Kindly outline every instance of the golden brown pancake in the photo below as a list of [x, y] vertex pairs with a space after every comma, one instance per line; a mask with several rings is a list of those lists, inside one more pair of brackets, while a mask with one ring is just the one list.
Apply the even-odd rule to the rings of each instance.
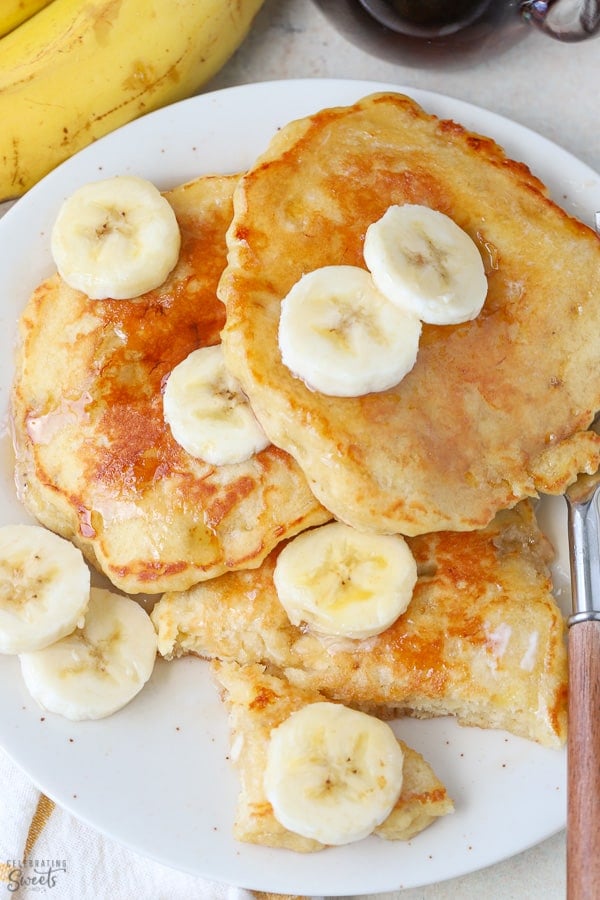
[[[214, 673], [224, 692], [224, 700], [229, 712], [232, 748], [235, 752], [234, 760], [240, 776], [240, 791], [233, 836], [242, 841], [304, 852], [319, 850], [326, 846], [313, 839], [306, 838], [288, 830], [278, 822], [266, 797], [263, 785], [267, 749], [271, 731], [294, 712], [310, 703], [322, 701], [324, 697], [316, 691], [293, 687], [286, 680], [267, 674], [260, 665], [238, 666], [234, 663], [213, 665]], [[403, 742], [399, 741], [404, 753], [403, 784], [400, 796], [390, 815], [375, 831], [378, 836], [391, 840], [408, 840], [440, 817], [453, 811], [453, 803], [442, 783], [422, 756]]]
[[232, 194], [236, 177], [203, 177], [167, 193], [183, 231], [180, 262], [162, 286], [132, 301], [92, 301], [54, 276], [41, 284], [33, 294], [20, 320], [20, 342], [12, 400], [12, 412], [19, 493], [26, 507], [42, 524], [74, 541], [117, 587], [133, 593], [182, 589], [233, 568], [256, 566], [280, 539], [328, 517], [315, 500], [300, 469], [288, 455], [273, 445], [244, 463], [214, 468], [190, 456], [174, 441], [163, 419], [161, 388], [171, 369], [194, 349], [218, 343], [226, 312], [216, 296], [216, 286], [226, 261], [225, 232], [232, 215]]
[[[545, 187], [523, 164], [510, 160], [493, 141], [428, 114], [405, 95], [386, 93], [369, 96], [353, 106], [324, 110], [283, 127], [235, 190], [234, 219], [228, 233], [229, 263], [218, 291], [228, 310], [223, 340], [229, 366], [240, 380], [270, 440], [296, 457], [319, 500], [339, 518], [356, 527], [411, 535], [443, 529], [468, 530], [486, 525], [497, 511], [541, 492], [562, 493], [579, 471], [594, 471], [600, 461], [600, 437], [586, 430], [600, 406], [600, 242], [591, 229], [570, 217], [548, 198]], [[394, 388], [356, 398], [332, 398], [310, 390], [282, 364], [277, 341], [280, 302], [301, 275], [323, 266], [343, 264], [365, 267], [362, 252], [366, 228], [395, 203], [427, 205], [453, 218], [479, 245], [490, 285], [484, 308], [476, 320], [455, 326], [424, 326], [416, 367]]]
[[548, 563], [553, 551], [537, 524], [530, 501], [524, 501], [511, 510], [500, 512], [487, 528], [470, 532], [439, 532], [408, 539], [418, 566], [419, 578], [407, 611], [390, 627], [378, 636], [359, 641], [319, 635], [304, 626], [292, 626], [278, 599], [272, 578], [279, 547], [254, 571], [230, 573], [182, 593], [167, 593], [154, 608], [152, 616], [158, 634], [159, 652], [168, 658], [189, 653], [247, 664], [261, 663], [299, 687], [320, 691], [329, 698], [353, 706], [408, 713], [420, 717], [453, 715], [464, 725], [503, 729], [553, 748], [563, 745], [566, 735], [567, 674], [564, 619], [553, 597]]

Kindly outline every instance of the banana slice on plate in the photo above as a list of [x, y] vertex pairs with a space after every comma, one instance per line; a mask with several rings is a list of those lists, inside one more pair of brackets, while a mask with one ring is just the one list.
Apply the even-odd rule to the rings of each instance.
[[39, 651], [20, 655], [21, 670], [27, 688], [34, 699], [45, 709], [74, 721], [103, 718], [119, 710], [137, 695], [149, 679], [154, 667], [157, 649], [156, 633], [149, 616], [136, 601], [104, 589], [92, 588], [84, 625], [61, 640]]
[[193, 351], [171, 371], [165, 385], [163, 395], [163, 414], [175, 440], [191, 455], [215, 466], [241, 463], [269, 445], [269, 441], [257, 420], [239, 384], [226, 368], [221, 344]]
[[264, 781], [266, 795], [279, 822], [288, 830], [328, 845], [340, 845], [362, 839], [371, 833], [391, 812], [401, 792], [403, 777], [403, 753], [390, 726], [384, 722], [364, 713], [331, 702], [318, 702], [304, 707], [293, 713], [270, 733]]
[[348, 397], [386, 390], [399, 382], [414, 366], [417, 356], [421, 325], [417, 317], [400, 309], [385, 298], [376, 287], [371, 276], [366, 270], [352, 266], [326, 266], [303, 275], [282, 301], [278, 337], [282, 360], [288, 369], [314, 390], [330, 396]]
[[405, 611], [410, 601], [417, 578], [417, 566], [409, 546], [402, 536], [361, 532], [340, 522], [332, 522], [300, 534], [289, 542], [278, 555], [273, 576], [278, 597], [293, 625], [305, 623], [320, 633], [359, 639], [370, 637], [385, 630]]
[[65, 282], [93, 299], [131, 299], [161, 285], [178, 261], [181, 239], [179, 226], [172, 207], [151, 182], [134, 176], [117, 176], [83, 185], [64, 201], [55, 220], [51, 235], [51, 252], [59, 273]]
[[45, 647], [74, 630], [85, 614], [88, 604], [90, 588], [90, 572], [79, 549], [66, 540], [40, 526], [20, 524], [0, 527], [0, 653], [15, 654], [36, 650]]
[[370, 225], [366, 232], [363, 251], [365, 261], [379, 290], [401, 308], [415, 315], [425, 323], [441, 325], [458, 324], [475, 318], [482, 309], [487, 293], [488, 286], [482, 258], [473, 239], [449, 217], [438, 211], [422, 205], [407, 204], [391, 206], [379, 220]]

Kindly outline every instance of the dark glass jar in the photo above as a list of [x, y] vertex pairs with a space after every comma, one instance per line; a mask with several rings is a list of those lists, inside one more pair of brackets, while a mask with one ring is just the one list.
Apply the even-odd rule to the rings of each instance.
[[565, 41], [577, 41], [593, 35], [600, 29], [600, 0], [313, 0], [337, 29], [350, 41], [373, 55], [405, 65], [451, 68], [467, 67], [506, 50], [527, 35], [530, 24], [534, 24], [553, 37]]

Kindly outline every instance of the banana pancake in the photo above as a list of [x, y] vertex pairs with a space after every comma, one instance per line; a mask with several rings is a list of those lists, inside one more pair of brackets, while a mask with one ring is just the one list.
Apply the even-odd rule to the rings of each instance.
[[[413, 535], [442, 529], [467, 530], [487, 525], [498, 510], [540, 493], [562, 493], [579, 471], [594, 471], [600, 461], [600, 437], [587, 430], [600, 404], [600, 241], [590, 228], [568, 216], [549, 198], [545, 187], [523, 164], [510, 160], [493, 141], [430, 115], [405, 95], [384, 93], [369, 96], [352, 106], [327, 109], [281, 128], [264, 154], [242, 178], [234, 195], [234, 217], [228, 233], [229, 261], [218, 291], [228, 310], [223, 342], [228, 364], [239, 380], [270, 440], [296, 457], [317, 497], [338, 518], [358, 528]], [[365, 232], [392, 204], [427, 206], [450, 217], [475, 241], [480, 252], [489, 284], [482, 312], [470, 322], [445, 326], [424, 324], [415, 366], [396, 387], [357, 397], [331, 397], [310, 389], [283, 365], [277, 341], [281, 301], [302, 276], [321, 267], [344, 265], [366, 268], [363, 256]]]
[[264, 664], [271, 672], [283, 674], [293, 685], [323, 693], [326, 697], [353, 706], [408, 713], [420, 717], [455, 715], [461, 724], [503, 729], [553, 748], [563, 745], [566, 734], [567, 675], [564, 619], [553, 595], [548, 563], [553, 552], [536, 521], [531, 501], [523, 501], [511, 510], [501, 511], [487, 528], [468, 532], [437, 532], [408, 539], [418, 567], [418, 579], [408, 609], [383, 633], [361, 640], [320, 635], [305, 624], [292, 625], [279, 601], [272, 577], [279, 547], [255, 571], [229, 573], [185, 592], [166, 593], [151, 613], [157, 631], [159, 653], [168, 658], [192, 653], [205, 657]]
[[[271, 731], [296, 711], [324, 699], [317, 691], [295, 687], [283, 679], [266, 673], [261, 665], [238, 666], [234, 663], [215, 663], [212, 670], [223, 691], [223, 698], [229, 713], [231, 731], [232, 756], [240, 776], [240, 790], [233, 836], [242, 841], [303, 852], [320, 851], [325, 845], [314, 839], [302, 836], [284, 827], [276, 818], [266, 796], [263, 780], [266, 765], [267, 749]], [[403, 742], [399, 741], [404, 754], [403, 780], [401, 793], [392, 812], [374, 831], [378, 836], [390, 840], [409, 840], [440, 817], [453, 812], [453, 804], [443, 784], [423, 757]]]
[[20, 338], [12, 396], [12, 416], [19, 495], [28, 510], [45, 526], [72, 540], [115, 586], [133, 593], [182, 589], [232, 568], [257, 566], [278, 540], [329, 517], [310, 492], [302, 472], [290, 456], [272, 445], [241, 464], [214, 467], [194, 458], [175, 442], [163, 418], [162, 389], [171, 369], [197, 347], [218, 344], [226, 310], [216, 296], [216, 286], [226, 261], [225, 232], [232, 215], [232, 194], [236, 177], [203, 177], [166, 194], [175, 211], [183, 238], [179, 262], [162, 286], [132, 300], [94, 300], [66, 285], [56, 274], [37, 287], [20, 319]]

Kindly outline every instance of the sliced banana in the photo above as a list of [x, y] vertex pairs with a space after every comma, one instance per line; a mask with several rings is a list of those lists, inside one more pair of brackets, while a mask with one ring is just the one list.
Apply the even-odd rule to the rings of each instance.
[[163, 397], [163, 414], [175, 440], [191, 455], [215, 466], [241, 463], [269, 445], [269, 441], [257, 420], [238, 382], [226, 369], [221, 344], [193, 351], [171, 371], [165, 385]]
[[119, 710], [136, 696], [151, 676], [157, 654], [157, 637], [149, 616], [139, 604], [131, 599], [104, 589], [92, 588], [84, 624], [72, 633], [42, 650], [20, 655], [21, 669], [26, 686], [33, 698], [45, 709], [74, 721], [103, 718]]
[[300, 534], [289, 542], [278, 555], [274, 571], [274, 582], [278, 597], [293, 625], [305, 623], [320, 633], [361, 639], [380, 633], [390, 626], [408, 607], [417, 578], [417, 566], [409, 546], [402, 536], [361, 532], [340, 522], [332, 522]]
[[92, 299], [131, 299], [161, 285], [178, 261], [181, 239], [178, 223], [172, 207], [151, 182], [134, 176], [117, 176], [83, 185], [65, 200], [60, 209], [51, 233], [51, 252], [60, 275], [70, 286], [85, 293]]
[[0, 653], [15, 654], [41, 649], [69, 633], [82, 621], [88, 605], [90, 586], [90, 572], [80, 551], [68, 541], [37, 525], [14, 524], [0, 527]]
[[306, 273], [292, 288], [282, 302], [278, 338], [282, 361], [293, 374], [304, 381], [309, 388], [331, 396], [348, 397], [386, 390], [399, 382], [414, 366], [417, 356], [421, 325], [417, 317], [400, 309], [386, 299], [376, 288], [367, 270], [352, 266], [328, 266]]
[[475, 318], [482, 309], [487, 293], [488, 285], [481, 256], [476, 245], [469, 235], [445, 214], [425, 206], [408, 204], [391, 206], [381, 218], [367, 229], [363, 251], [365, 261], [380, 291], [401, 308], [415, 315], [425, 323], [441, 325], [458, 324]]
[[318, 702], [304, 707], [294, 713], [271, 732], [264, 778], [265, 791], [277, 820], [288, 830], [328, 845], [340, 845], [365, 838], [390, 814], [400, 794], [403, 778], [403, 753], [390, 726], [371, 716], [334, 703]]

